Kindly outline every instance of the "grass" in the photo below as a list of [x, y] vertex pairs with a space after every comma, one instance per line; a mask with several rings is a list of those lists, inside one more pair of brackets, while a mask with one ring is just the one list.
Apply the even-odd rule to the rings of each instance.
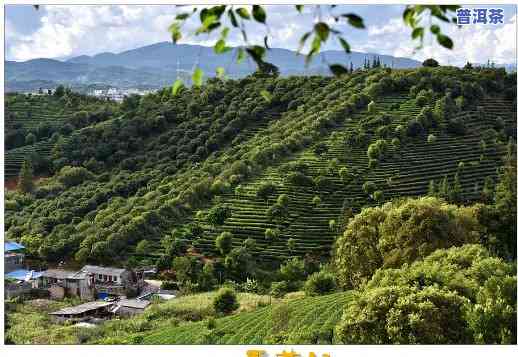
[[353, 292], [345, 292], [316, 297], [302, 298], [297, 298], [259, 308], [253, 311], [240, 313], [216, 319], [216, 327], [212, 330], [208, 330], [206, 322], [200, 322], [190, 323], [178, 326], [164, 327], [157, 332], [144, 335], [140, 342], [147, 344], [196, 344], [203, 343], [226, 344], [254, 344], [277, 343], [330, 343], [332, 338], [332, 331], [340, 317], [344, 307], [353, 297]]

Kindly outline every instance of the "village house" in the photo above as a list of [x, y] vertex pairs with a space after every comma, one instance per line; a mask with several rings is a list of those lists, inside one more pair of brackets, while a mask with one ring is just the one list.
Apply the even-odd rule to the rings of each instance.
[[123, 296], [127, 295], [128, 291], [138, 294], [144, 286], [143, 272], [134, 272], [127, 269], [86, 265], [77, 272], [58, 269], [50, 269], [42, 273], [42, 287], [49, 290], [52, 299], [61, 299], [66, 296], [76, 296], [83, 300], [93, 300], [96, 298], [104, 299], [110, 296]]
[[145, 309], [149, 306], [151, 302], [147, 300], [141, 299], [122, 299], [116, 302], [116, 306], [112, 312], [124, 317], [129, 317], [143, 313]]
[[4, 272], [7, 273], [11, 272], [15, 270], [23, 269], [24, 258], [25, 256], [24, 251], [25, 247], [19, 243], [8, 241], [4, 242]]
[[111, 311], [110, 311], [114, 304], [113, 302], [97, 301], [92, 301], [79, 305], [71, 307], [67, 307], [57, 311], [49, 313], [56, 321], [61, 322], [67, 321], [77, 322], [86, 321], [93, 318], [103, 318], [111, 316]]
[[19, 243], [8, 241], [4, 243], [4, 299], [10, 299], [15, 297], [29, 294], [34, 289], [39, 288], [38, 279], [41, 273], [25, 269], [24, 264], [24, 260], [25, 256], [24, 251], [25, 247]]

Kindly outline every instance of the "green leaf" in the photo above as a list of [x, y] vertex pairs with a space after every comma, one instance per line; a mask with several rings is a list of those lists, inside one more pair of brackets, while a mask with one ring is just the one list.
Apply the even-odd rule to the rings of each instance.
[[266, 90], [261, 90], [260, 93], [263, 98], [268, 102], [271, 102], [272, 98], [271, 93]]
[[261, 23], [265, 23], [266, 19], [266, 13], [263, 8], [259, 5], [253, 5], [252, 9], [252, 13], [253, 17], [256, 21]]
[[192, 76], [193, 85], [198, 86], [198, 87], [202, 85], [202, 82], [203, 72], [198, 66], [193, 73]]
[[247, 9], [240, 7], [242, 8], [238, 8], [236, 11], [239, 16], [244, 19], [250, 19], [250, 15]]
[[430, 27], [430, 31], [434, 34], [436, 34], [436, 35], [440, 33], [440, 28], [439, 26], [434, 24]]
[[228, 12], [228, 15], [230, 19], [231, 23], [233, 27], [238, 27], [237, 19], [236, 18], [233, 10], [231, 8]]
[[343, 75], [348, 73], [347, 69], [343, 66], [339, 64], [333, 64], [329, 66], [329, 67], [332, 73], [336, 76], [338, 76]]
[[221, 39], [226, 39], [228, 37], [229, 29], [230, 28], [226, 27], [222, 30], [221, 35]]
[[225, 40], [221, 39], [219, 39], [214, 46], [214, 49], [215, 53], [219, 54], [227, 52], [232, 49], [231, 48], [226, 46]]
[[223, 79], [224, 77], [225, 71], [223, 67], [217, 67], [216, 69], [216, 73], [218, 78]]
[[451, 49], [453, 48], [453, 42], [448, 36], [440, 34], [438, 34], [437, 37], [437, 39], [440, 45], [446, 48]]
[[304, 5], [295, 5], [296, 10], [300, 13], [302, 13], [302, 12]]
[[341, 37], [339, 37], [339, 41], [341, 45], [342, 46], [346, 53], [350, 53], [351, 52], [350, 47], [350, 46], [346, 40], [345, 40]]
[[256, 46], [253, 46], [246, 48], [247, 53], [251, 56], [255, 63], [259, 63], [263, 61], [264, 53], [265, 55], [265, 50], [263, 47], [255, 45]]
[[325, 42], [327, 39], [329, 35], [329, 27], [326, 23], [320, 22], [314, 25], [314, 27], [315, 31], [320, 38], [322, 42]]
[[299, 52], [299, 54], [304, 47], [305, 43], [311, 34], [311, 32], [307, 32], [300, 38], [299, 42], [299, 46], [297, 52]]
[[421, 38], [423, 38], [424, 34], [424, 29], [422, 27], [418, 27], [413, 30], [411, 35], [412, 39]]
[[178, 14], [175, 18], [177, 20], [183, 20], [187, 19], [190, 15], [189, 13], [180, 13], [182, 14]]
[[169, 26], [168, 30], [171, 34], [173, 42], [174, 43], [176, 44], [181, 38], [181, 35], [180, 26], [178, 22], [174, 22]]
[[347, 18], [349, 24], [354, 27], [357, 28], [365, 28], [365, 26], [363, 22], [363, 19], [357, 15], [352, 13], [347, 13], [349, 14], [343, 14], [340, 16]]
[[179, 91], [183, 86], [183, 81], [181, 79], [177, 79], [174, 83], [172, 87], [172, 92], [173, 96], [177, 95]]
[[246, 53], [244, 49], [241, 46], [238, 50], [237, 57], [237, 62], [238, 64], [242, 62], [245, 58], [246, 57]]

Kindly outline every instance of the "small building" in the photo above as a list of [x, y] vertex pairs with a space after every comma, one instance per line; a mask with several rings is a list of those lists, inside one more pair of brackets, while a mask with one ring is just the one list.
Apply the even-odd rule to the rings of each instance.
[[122, 299], [117, 302], [117, 306], [113, 310], [112, 312], [117, 314], [121, 316], [127, 317], [137, 315], [143, 313], [145, 309], [149, 306], [151, 302], [147, 300], [135, 299]]
[[66, 320], [77, 322], [86, 321], [93, 318], [102, 318], [107, 317], [111, 314], [110, 310], [114, 303], [113, 302], [97, 301], [92, 301], [79, 305], [71, 307], [64, 308], [60, 310], [50, 313], [57, 321], [62, 322]]
[[42, 273], [32, 270], [18, 269], [5, 274], [4, 281], [4, 295], [5, 299], [10, 299], [18, 296], [27, 295], [31, 293], [33, 289], [37, 289], [39, 286], [39, 279]]
[[52, 298], [57, 299], [61, 299], [66, 296], [76, 296], [86, 301], [98, 298], [105, 298], [109, 296], [122, 296], [127, 294], [128, 289], [133, 290], [135, 294], [139, 293], [144, 285], [143, 273], [120, 268], [105, 267], [89, 265], [85, 265], [82, 269], [76, 272], [59, 269], [50, 269], [42, 273], [42, 286], [49, 290]]
[[10, 241], [6, 241], [4, 244], [4, 272], [7, 273], [17, 270], [22, 269], [24, 261], [25, 256], [24, 252], [25, 248], [24, 246], [18, 243]]

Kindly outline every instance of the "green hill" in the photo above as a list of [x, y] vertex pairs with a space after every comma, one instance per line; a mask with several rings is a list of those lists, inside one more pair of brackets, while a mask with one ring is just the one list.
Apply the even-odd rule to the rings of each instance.
[[47, 175], [54, 170], [51, 164], [53, 147], [60, 137], [68, 137], [73, 131], [88, 125], [105, 120], [116, 113], [118, 104], [105, 102], [96, 98], [73, 93], [65, 89], [62, 93], [51, 95], [43, 94], [39, 95], [7, 94], [5, 101], [6, 108], [5, 119], [5, 169], [4, 174], [7, 179], [17, 176], [22, 163], [27, 158], [31, 158], [37, 173]]
[[[515, 136], [516, 118], [513, 103], [514, 78], [499, 70], [460, 70], [450, 66], [435, 69], [358, 71], [340, 78], [251, 76], [241, 80], [212, 80], [200, 88], [185, 89], [175, 97], [169, 89], [122, 103], [122, 116], [79, 129], [53, 147], [56, 159], [52, 163], [56, 177], [40, 185], [31, 197], [10, 196], [6, 217], [7, 238], [24, 241], [33, 253], [47, 259], [73, 258], [107, 263], [121, 258], [153, 263], [159, 257], [168, 258], [173, 240], [182, 241], [185, 249], [214, 257], [219, 255], [214, 243], [215, 236], [226, 231], [233, 233], [233, 247], [239, 247], [249, 237], [256, 241], [255, 253], [264, 259], [277, 261], [296, 255], [328, 256], [335, 236], [349, 217], [363, 207], [399, 197], [425, 195], [432, 179], [437, 187], [446, 178], [450, 186], [457, 184], [458, 197], [445, 197], [460, 203], [480, 200], [485, 182], [490, 178], [495, 181], [509, 135]], [[82, 166], [89, 171], [72, 180], [59, 171], [66, 165]], [[368, 157], [368, 146], [382, 140], [384, 147], [377, 160]], [[222, 207], [230, 208], [230, 216], [216, 223], [208, 217]], [[257, 197], [257, 190], [264, 182], [273, 184], [273, 193], [266, 197]], [[150, 243], [146, 254], [135, 254], [133, 248], [142, 239]], [[288, 195], [284, 207], [274, 204], [281, 194]], [[363, 187], [369, 181], [372, 191]], [[348, 172], [340, 176], [340, 170], [345, 168]]]

